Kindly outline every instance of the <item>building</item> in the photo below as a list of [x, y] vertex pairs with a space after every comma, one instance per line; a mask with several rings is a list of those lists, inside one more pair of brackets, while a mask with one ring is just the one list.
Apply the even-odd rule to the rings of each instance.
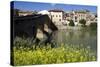
[[19, 16], [23, 16], [32, 15], [34, 13], [31, 11], [19, 11], [18, 14]]
[[72, 11], [68, 13], [66, 13], [67, 15], [66, 16], [66, 20], [73, 20], [75, 25], [82, 25], [78, 22], [82, 19], [86, 20], [86, 25], [90, 25], [90, 23], [95, 22], [96, 22], [95, 18], [96, 18], [94, 14], [87, 10], [78, 10], [76, 11]]
[[92, 23], [97, 23], [97, 18], [94, 13], [89, 13], [88, 18], [87, 16], [87, 21], [86, 25], [88, 26]]
[[62, 25], [62, 24], [64, 17], [64, 11], [56, 9], [53, 10], [49, 10], [50, 15], [49, 13], [50, 17], [56, 26], [58, 26]]

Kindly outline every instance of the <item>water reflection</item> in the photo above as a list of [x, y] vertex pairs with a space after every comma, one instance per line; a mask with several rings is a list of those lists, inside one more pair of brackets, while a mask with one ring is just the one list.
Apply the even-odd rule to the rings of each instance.
[[92, 48], [90, 49], [96, 50], [97, 48], [97, 34], [96, 30], [84, 29], [80, 30], [62, 30], [56, 31], [56, 33], [53, 37], [54, 41], [59, 44], [63, 43], [68, 44], [81, 45], [82, 43], [84, 47], [86, 47], [90, 46]]

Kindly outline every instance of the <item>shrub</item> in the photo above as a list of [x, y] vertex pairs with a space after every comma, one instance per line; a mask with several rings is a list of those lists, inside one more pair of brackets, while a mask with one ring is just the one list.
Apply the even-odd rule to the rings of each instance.
[[[47, 64], [62, 63], [77, 62], [93, 61], [96, 61], [96, 52], [95, 52], [90, 49], [92, 48], [88, 46], [87, 48], [82, 45], [73, 45], [63, 44], [63, 43], [58, 47], [52, 48], [50, 44], [49, 44], [46, 46], [42, 46], [41, 49], [38, 45], [34, 51], [34, 46], [35, 48], [34, 44], [33, 47], [32, 45], [30, 50], [30, 47], [16, 46], [18, 47], [14, 46], [13, 48], [13, 52], [14, 56], [13, 55], [14, 59], [14, 65], [18, 66], [19, 65], [25, 65], [40, 64]], [[20, 40], [19, 42], [20, 46], [22, 43], [23, 45], [27, 43], [23, 40]], [[29, 45], [28, 42], [27, 45]], [[17, 44], [19, 43], [14, 43]], [[23, 43], [24, 42], [26, 43]]]
[[97, 23], [91, 23], [90, 26], [92, 30], [98, 29], [97, 28]]
[[75, 26], [75, 25], [73, 21], [74, 20], [70, 20], [69, 26]]
[[86, 20], [84, 19], [82, 19], [78, 22], [84, 25], [82, 26], [85, 26], [86, 22]]

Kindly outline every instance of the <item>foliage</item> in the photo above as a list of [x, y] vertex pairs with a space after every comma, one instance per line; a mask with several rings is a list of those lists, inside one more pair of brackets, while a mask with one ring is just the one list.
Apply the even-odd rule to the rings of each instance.
[[90, 26], [92, 30], [96, 30], [97, 28], [97, 23], [91, 23]]
[[78, 22], [84, 25], [82, 26], [85, 26], [86, 22], [86, 20], [84, 19], [82, 19]]
[[[47, 64], [62, 63], [77, 62], [93, 61], [96, 61], [96, 53], [93, 51], [92, 51], [90, 47], [85, 48], [85, 47], [82, 46], [84, 45], [71, 45], [63, 44], [62, 42], [61, 46], [53, 48], [52, 49], [50, 44], [46, 44], [48, 45], [46, 46], [41, 45], [41, 47], [37, 46], [35, 50], [35, 45], [32, 45], [30, 50], [30, 47], [17, 46], [18, 47], [14, 46], [13, 48], [14, 58], [14, 65], [18, 66], [19, 65], [25, 65], [40, 64]], [[23, 45], [27, 43], [23, 43], [27, 41], [22, 40], [24, 41], [20, 40], [21, 41], [23, 42], [18, 42], [20, 43], [19, 44], [23, 44]], [[14, 44], [14, 45], [17, 44], [18, 44], [16, 41]], [[19, 47], [19, 49], [17, 48]]]
[[37, 10], [33, 11], [33, 15], [39, 13], [36, 11]]
[[70, 20], [69, 26], [75, 26], [75, 25], [73, 21], [74, 20]]

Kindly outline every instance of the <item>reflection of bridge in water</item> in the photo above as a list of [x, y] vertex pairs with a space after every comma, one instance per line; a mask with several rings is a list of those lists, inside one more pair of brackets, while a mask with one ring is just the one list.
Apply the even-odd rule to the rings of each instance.
[[[41, 33], [42, 31], [43, 35], [44, 35], [48, 38], [45, 40], [45, 44], [46, 43], [50, 42], [50, 38], [52, 35], [54, 31], [58, 30], [58, 29], [51, 20], [48, 16], [49, 15], [30, 15], [28, 16], [23, 16], [13, 17], [13, 23], [14, 33], [14, 37], [19, 36], [20, 37], [24, 37], [22, 36], [27, 37], [33, 37], [31, 38], [36, 39], [37, 42], [40, 41], [37, 37], [37, 35], [40, 36], [37, 34]], [[40, 30], [40, 32], [38, 33], [38, 30]]]

